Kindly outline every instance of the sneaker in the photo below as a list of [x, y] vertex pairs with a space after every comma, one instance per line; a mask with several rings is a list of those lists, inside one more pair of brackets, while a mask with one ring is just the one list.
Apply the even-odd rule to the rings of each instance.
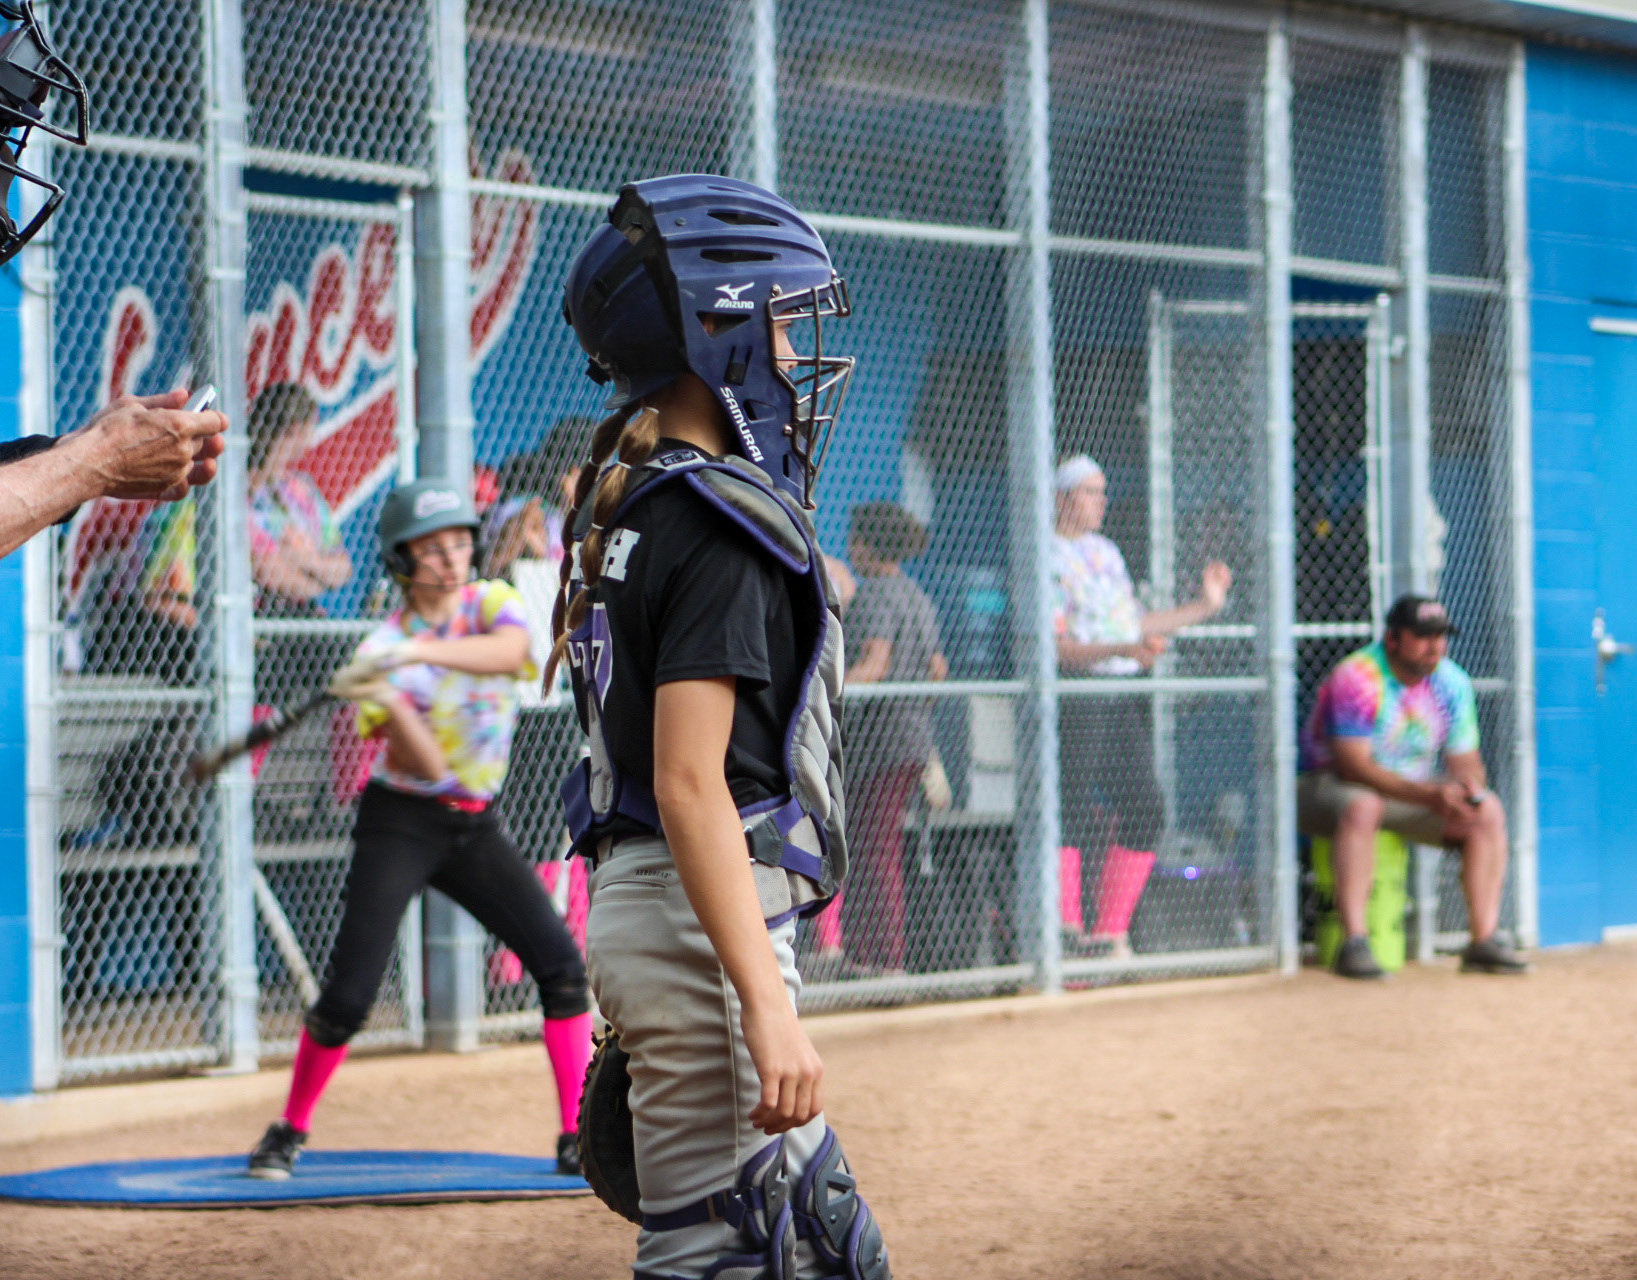
[[557, 1141], [556, 1155], [557, 1171], [560, 1175], [583, 1176], [578, 1136], [577, 1132], [560, 1134]]
[[1375, 959], [1366, 937], [1360, 935], [1346, 939], [1336, 957], [1333, 967], [1334, 974], [1350, 979], [1375, 980], [1385, 979], [1387, 975]]
[[248, 1172], [250, 1176], [267, 1180], [284, 1180], [291, 1176], [292, 1168], [305, 1144], [308, 1135], [281, 1119], [271, 1124], [249, 1157]]
[[1495, 934], [1486, 939], [1472, 942], [1461, 953], [1460, 972], [1505, 975], [1525, 974], [1531, 971], [1531, 966]]

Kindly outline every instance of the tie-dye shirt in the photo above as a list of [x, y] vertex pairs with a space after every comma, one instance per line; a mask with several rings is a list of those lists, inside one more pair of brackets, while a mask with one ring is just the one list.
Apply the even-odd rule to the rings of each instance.
[[1328, 770], [1333, 764], [1331, 738], [1369, 738], [1374, 762], [1403, 777], [1423, 782], [1436, 774], [1441, 754], [1464, 754], [1478, 749], [1479, 736], [1473, 687], [1469, 676], [1449, 658], [1442, 660], [1427, 679], [1405, 687], [1393, 674], [1380, 641], [1345, 658], [1324, 681], [1301, 737], [1299, 769], [1304, 772]]
[[[538, 670], [531, 652], [522, 669], [512, 674], [476, 675], [427, 664], [415, 664], [391, 670], [387, 678], [428, 722], [447, 762], [450, 774], [435, 782], [390, 768], [385, 751], [378, 753], [370, 776], [393, 789], [416, 794], [487, 800], [498, 793], [505, 779], [518, 708], [517, 681], [537, 679]], [[457, 612], [445, 625], [435, 628], [401, 606], [368, 636], [357, 652], [363, 656], [409, 638], [451, 639], [488, 634], [505, 625], [528, 629], [522, 602], [513, 588], [502, 581], [480, 581], [465, 585]], [[360, 703], [357, 715], [358, 732], [367, 739], [381, 732], [389, 715], [379, 703]]]
[[[1113, 541], [1098, 533], [1087, 533], [1073, 539], [1054, 533], [1051, 546], [1054, 585], [1053, 620], [1056, 635], [1083, 644], [1110, 645], [1134, 645], [1142, 639], [1142, 614], [1123, 555]], [[1097, 675], [1124, 676], [1140, 673], [1142, 666], [1134, 657], [1109, 656], [1090, 668]]]
[[251, 493], [249, 528], [252, 552], [259, 557], [275, 555], [287, 529], [294, 527], [316, 548], [322, 551], [331, 551], [341, 547], [341, 530], [328, 504], [311, 476], [302, 471], [290, 471], [273, 486], [260, 486]]

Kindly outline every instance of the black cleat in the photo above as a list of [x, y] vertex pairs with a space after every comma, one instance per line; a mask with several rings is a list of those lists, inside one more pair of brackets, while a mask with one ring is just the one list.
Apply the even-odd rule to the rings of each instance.
[[577, 1132], [560, 1134], [557, 1141], [556, 1158], [557, 1172], [562, 1175], [579, 1177], [583, 1175], [578, 1136]]
[[1361, 935], [1346, 939], [1338, 953], [1333, 965], [1333, 973], [1344, 978], [1364, 980], [1381, 980], [1388, 976], [1375, 959], [1366, 937]]
[[249, 1156], [248, 1165], [249, 1176], [267, 1180], [283, 1180], [290, 1177], [295, 1163], [307, 1140], [307, 1133], [296, 1129], [282, 1118], [270, 1125], [260, 1141]]
[[1488, 939], [1471, 942], [1461, 953], [1460, 971], [1464, 973], [1479, 973], [1503, 975], [1527, 974], [1532, 967], [1496, 935], [1492, 934]]

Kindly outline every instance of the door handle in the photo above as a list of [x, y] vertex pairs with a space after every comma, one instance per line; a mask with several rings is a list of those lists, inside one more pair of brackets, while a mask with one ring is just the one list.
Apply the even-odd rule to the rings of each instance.
[[1596, 691], [1599, 697], [1606, 693], [1606, 670], [1608, 665], [1622, 655], [1631, 654], [1637, 650], [1637, 646], [1618, 642], [1607, 628], [1604, 609], [1599, 608], [1595, 614], [1592, 629], [1596, 658]]

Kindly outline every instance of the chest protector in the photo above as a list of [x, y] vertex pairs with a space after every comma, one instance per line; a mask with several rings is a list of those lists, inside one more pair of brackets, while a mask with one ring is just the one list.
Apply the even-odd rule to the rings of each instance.
[[[789, 872], [790, 907], [776, 915], [810, 914], [836, 893], [847, 870], [841, 729], [843, 642], [838, 606], [809, 519], [749, 462], [735, 457], [708, 459], [686, 449], [659, 454], [636, 471], [628, 494], [604, 529], [605, 573], [630, 551], [620, 538], [621, 522], [636, 504], [665, 484], [684, 484], [790, 576], [792, 593], [802, 593], [793, 610], [803, 667], [800, 690], [783, 735], [780, 766], [789, 794], [740, 809], [750, 855], [760, 865]], [[589, 755], [567, 776], [560, 791], [575, 852], [589, 856], [616, 817], [662, 835], [659, 815], [651, 785], [624, 772], [611, 758], [602, 731], [604, 704], [612, 673], [612, 634], [595, 586], [585, 620], [569, 637], [568, 656], [576, 678], [576, 692], [588, 736]], [[575, 549], [591, 530], [589, 502], [572, 533]]]

